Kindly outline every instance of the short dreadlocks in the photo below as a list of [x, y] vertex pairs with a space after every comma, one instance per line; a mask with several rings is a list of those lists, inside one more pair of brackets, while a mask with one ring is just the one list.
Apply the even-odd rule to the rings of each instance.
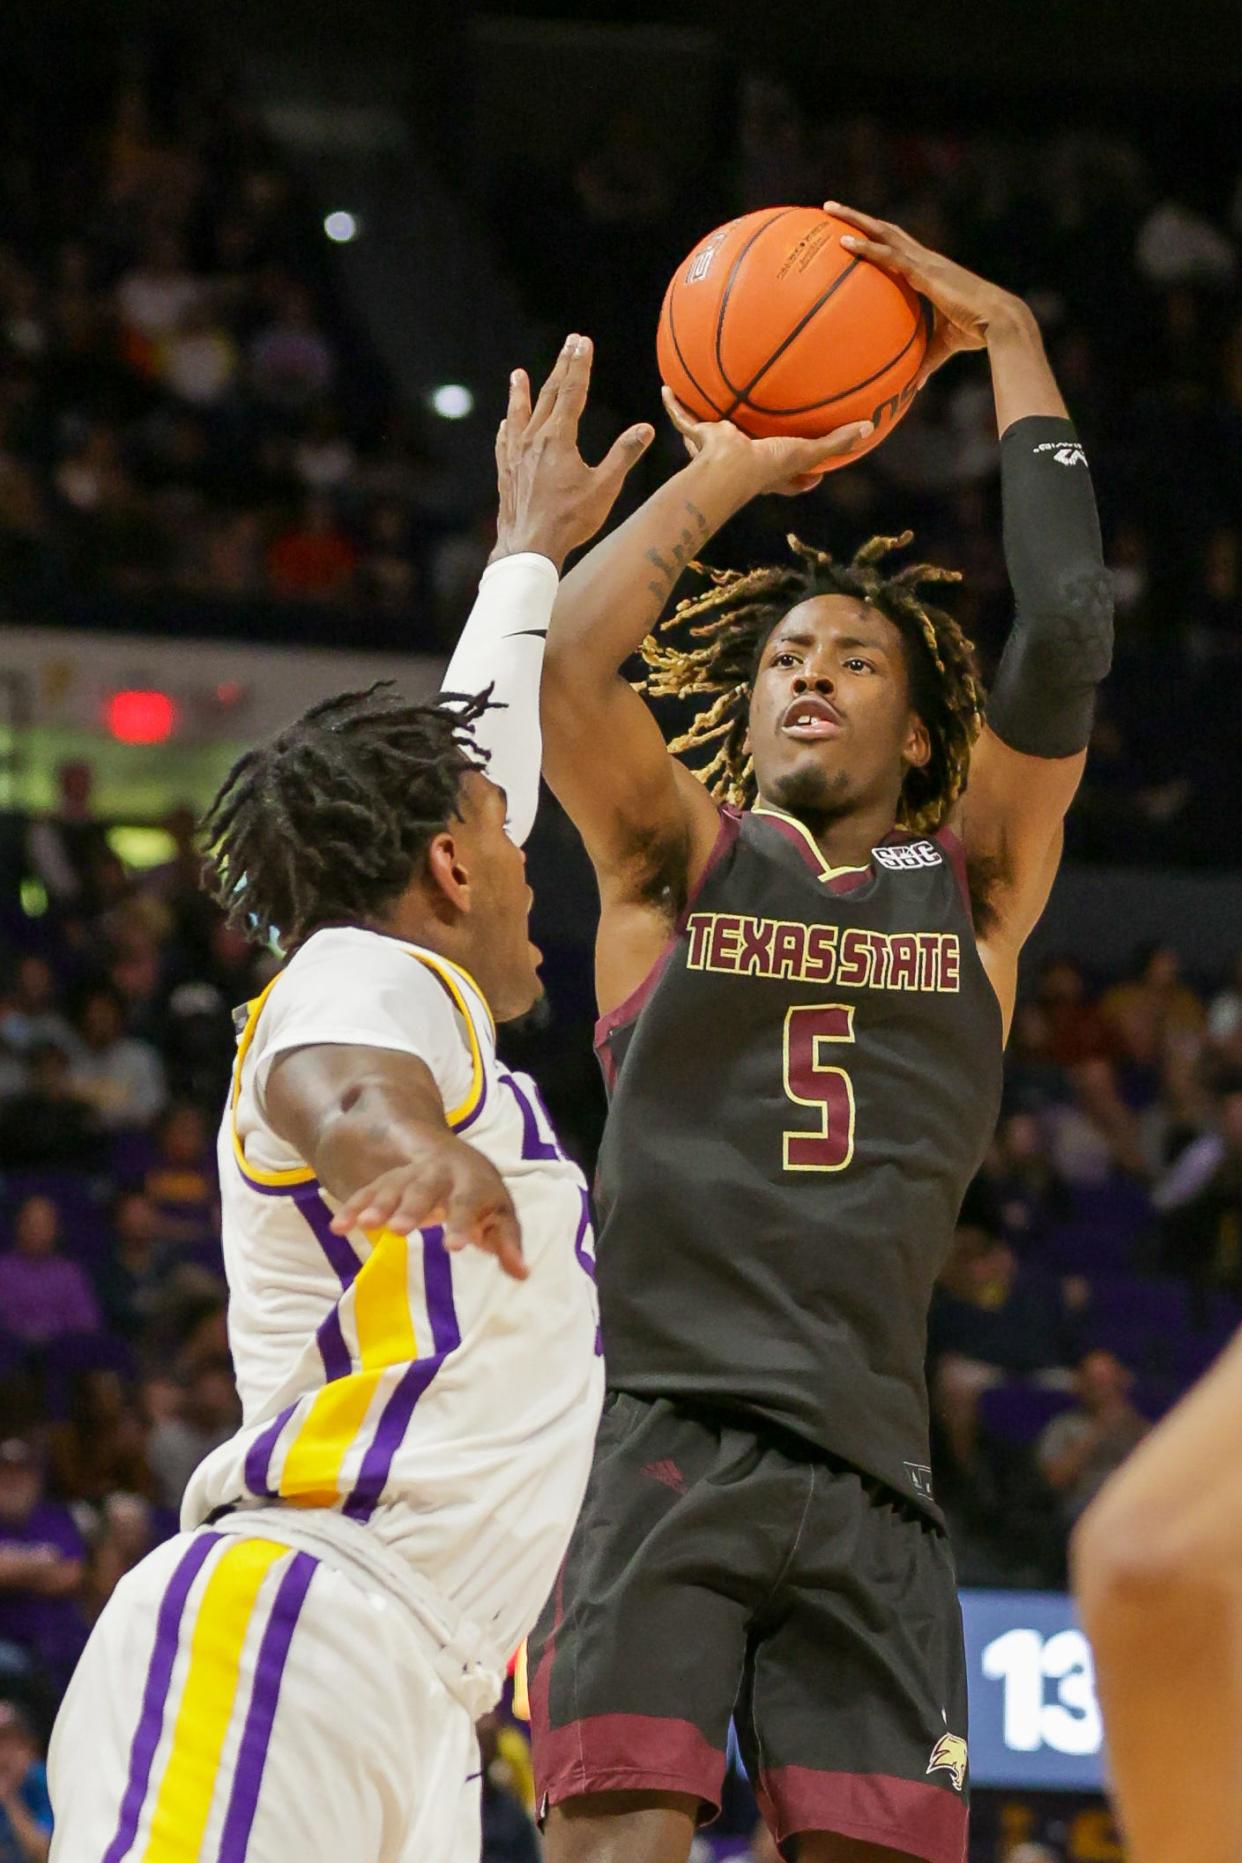
[[676, 755], [718, 745], [711, 759], [695, 772], [717, 799], [750, 807], [758, 795], [752, 762], [744, 750], [750, 698], [768, 637], [792, 607], [818, 595], [848, 595], [869, 604], [899, 628], [905, 642], [912, 703], [930, 735], [931, 753], [927, 766], [907, 771], [898, 814], [900, 826], [924, 832], [941, 825], [966, 782], [971, 748], [982, 724], [982, 694], [975, 672], [972, 646], [950, 614], [923, 599], [924, 586], [960, 581], [959, 572], [917, 563], [885, 576], [878, 567], [888, 555], [911, 544], [912, 531], [897, 536], [872, 538], [845, 564], [789, 535], [793, 562], [746, 571], [698, 569], [712, 586], [680, 603], [658, 632], [684, 629], [702, 645], [678, 649], [649, 636], [640, 651], [650, 671], [639, 687], [654, 698], [717, 695], [669, 747]]
[[364, 919], [406, 890], [429, 843], [459, 809], [460, 784], [467, 770], [483, 768], [487, 753], [473, 741], [473, 726], [489, 705], [489, 695], [443, 695], [435, 705], [411, 705], [400, 698], [390, 682], [378, 682], [365, 691], [346, 693], [321, 702], [269, 743], [245, 753], [229, 771], [202, 823], [209, 889], [233, 922], [264, 943], [276, 937], [289, 952], [323, 925]]

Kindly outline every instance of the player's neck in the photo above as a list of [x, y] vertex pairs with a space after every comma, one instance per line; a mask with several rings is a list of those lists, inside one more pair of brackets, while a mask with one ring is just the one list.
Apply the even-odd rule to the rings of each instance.
[[755, 805], [759, 810], [783, 815], [799, 824], [813, 839], [827, 865], [833, 868], [863, 867], [869, 864], [872, 849], [892, 832], [895, 825], [893, 807], [888, 803], [854, 805], [847, 810], [835, 811], [803, 805], [787, 807], [760, 794]]
[[374, 915], [365, 928], [408, 944], [416, 945], [441, 957], [465, 971], [485, 990], [486, 979], [479, 975], [480, 968], [486, 970], [485, 955], [477, 950], [477, 941], [471, 937], [464, 925], [445, 922], [432, 911], [421, 909], [407, 894], [390, 912]]

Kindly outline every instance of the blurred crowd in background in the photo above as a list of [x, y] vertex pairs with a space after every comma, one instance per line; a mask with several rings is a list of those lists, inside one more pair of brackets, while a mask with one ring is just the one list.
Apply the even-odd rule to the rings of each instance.
[[[442, 649], [464, 617], [491, 540], [492, 488], [462, 485], [437, 460], [427, 408], [402, 408], [342, 303], [322, 222], [231, 79], [184, 64], [105, 75], [57, 126], [57, 162], [48, 167], [46, 102], [9, 114], [0, 151], [0, 574], [9, 603], [62, 608], [93, 589], [130, 603], [166, 595], [364, 615], [371, 639]], [[637, 113], [606, 120], [595, 148], [564, 150], [560, 169], [513, 165], [510, 185], [483, 204], [486, 223], [548, 355], [567, 327], [596, 337], [599, 430], [655, 411], [654, 318], [668, 273], [709, 225], [756, 206], [833, 195], [903, 221], [916, 235], [1026, 295], [1041, 317], [1054, 362], [1094, 464], [1118, 606], [1119, 664], [1102, 706], [1088, 783], [1070, 826], [1072, 854], [1181, 862], [1226, 860], [1220, 811], [1242, 809], [1242, 735], [1233, 729], [1232, 682], [1242, 668], [1242, 287], [1239, 276], [1242, 188], [1237, 171], [1185, 174], [1168, 146], [1058, 126], [1001, 135], [963, 112], [951, 131], [924, 132], [862, 115], [816, 115], [772, 76], [740, 77], [721, 157], [690, 177], [675, 173]], [[963, 570], [955, 602], [989, 669], [1008, 625], [993, 414], [986, 372], [978, 362], [958, 362], [927, 389], [889, 442], [797, 505], [764, 500], [730, 528], [715, 554], [740, 561], [778, 550], [789, 522], [845, 551], [876, 530], [915, 529], [919, 552]], [[671, 444], [643, 464], [635, 496], [676, 458]], [[495, 384], [473, 385], [489, 409]]]
[[[464, 492], [437, 463], [420, 410], [403, 409], [342, 306], [321, 225], [233, 85], [202, 78], [157, 86], [131, 71], [100, 82], [94, 111], [67, 115], [52, 166], [37, 115], [5, 121], [0, 155], [0, 586], [13, 612], [45, 612], [87, 593], [317, 607], [390, 619], [394, 644], [440, 649], [463, 618], [490, 541], [491, 487]], [[637, 118], [617, 117], [591, 149], [490, 204], [494, 236], [543, 336], [583, 327], [597, 337], [602, 425], [652, 412], [654, 314], [670, 267], [708, 225], [755, 206], [832, 194], [886, 215], [1030, 297], [1094, 464], [1118, 606], [1118, 669], [1102, 701], [1088, 780], [1070, 823], [1070, 852], [1096, 858], [1227, 863], [1237, 860], [1242, 767], [1234, 694], [1242, 660], [1242, 302], [1238, 273], [1242, 195], [1170, 189], [1136, 141], [1049, 128], [1038, 137], [903, 132], [866, 117], [817, 119], [772, 77], [739, 84], [730, 159], [679, 188]], [[46, 1854], [39, 1743], [91, 1623], [121, 1576], [175, 1526], [182, 1489], [197, 1460], [237, 1427], [219, 1243], [215, 1131], [233, 1052], [233, 1012], [273, 973], [202, 895], [192, 809], [170, 815], [171, 860], [135, 873], [113, 851], [85, 763], [63, 768], [57, 807], [9, 849], [0, 906], [0, 1863]], [[1170, 945], [1136, 952], [1129, 976], [1093, 976], [1067, 958], [1046, 961], [1017, 1012], [1001, 1124], [937, 1289], [928, 1344], [937, 1473], [965, 1584], [1060, 1585], [1068, 1529], [1100, 1483], [1211, 1358], [1242, 1315], [1242, 975], [1188, 976]], [[991, 399], [982, 367], [960, 364], [930, 387], [886, 445], [798, 506], [770, 501], [743, 515], [720, 542], [721, 561], [773, 551], [789, 521], [839, 550], [909, 522], [921, 552], [965, 572], [956, 603], [990, 665], [1008, 624]], [[512, 1041], [589, 1170], [603, 1109], [589, 1056], [586, 965], [552, 984], [553, 1018]], [[533, 1857], [522, 1756], [494, 1726], [491, 1859]], [[17, 906], [23, 879], [36, 880], [47, 910], [30, 919]]]

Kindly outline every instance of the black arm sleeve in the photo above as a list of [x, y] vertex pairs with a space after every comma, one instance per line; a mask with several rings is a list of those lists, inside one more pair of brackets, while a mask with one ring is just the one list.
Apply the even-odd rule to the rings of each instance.
[[1067, 757], [1087, 748], [1092, 725], [1095, 689], [1110, 669], [1113, 637], [1113, 598], [1110, 578], [1104, 566], [1096, 505], [1086, 457], [1070, 422], [1058, 417], [1034, 416], [1016, 421], [1001, 438], [1001, 460], [1005, 556], [1016, 605], [1015, 619], [987, 705], [987, 723], [1008, 746], [1025, 754], [1047, 758]]

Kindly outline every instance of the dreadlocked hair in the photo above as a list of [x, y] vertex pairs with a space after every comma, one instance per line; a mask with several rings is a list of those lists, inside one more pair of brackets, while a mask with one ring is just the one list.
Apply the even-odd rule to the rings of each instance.
[[445, 694], [433, 705], [407, 704], [389, 681], [320, 702], [269, 743], [247, 752], [231, 768], [201, 824], [208, 889], [232, 922], [260, 942], [276, 939], [290, 952], [322, 925], [364, 919], [405, 890], [432, 838], [459, 812], [459, 788], [465, 772], [483, 766], [487, 754], [474, 742], [473, 727], [490, 703], [490, 691], [471, 697]]
[[932, 747], [927, 765], [906, 772], [898, 813], [899, 825], [923, 833], [940, 826], [965, 784], [971, 749], [982, 725], [982, 694], [972, 659], [973, 647], [951, 615], [925, 600], [926, 586], [960, 581], [960, 572], [917, 563], [885, 576], [878, 565], [914, 539], [909, 530], [896, 537], [873, 537], [845, 564], [789, 535], [793, 561], [743, 572], [694, 566], [711, 586], [682, 602], [656, 632], [685, 631], [697, 645], [677, 647], [650, 635], [640, 650], [649, 671], [638, 687], [654, 698], [709, 699], [686, 731], [670, 743], [671, 752], [695, 757], [715, 746], [709, 759], [694, 770], [716, 799], [750, 807], [758, 795], [752, 760], [744, 750], [751, 693], [768, 637], [790, 608], [818, 595], [849, 595], [874, 607], [900, 630], [906, 647], [913, 707], [926, 727]]

